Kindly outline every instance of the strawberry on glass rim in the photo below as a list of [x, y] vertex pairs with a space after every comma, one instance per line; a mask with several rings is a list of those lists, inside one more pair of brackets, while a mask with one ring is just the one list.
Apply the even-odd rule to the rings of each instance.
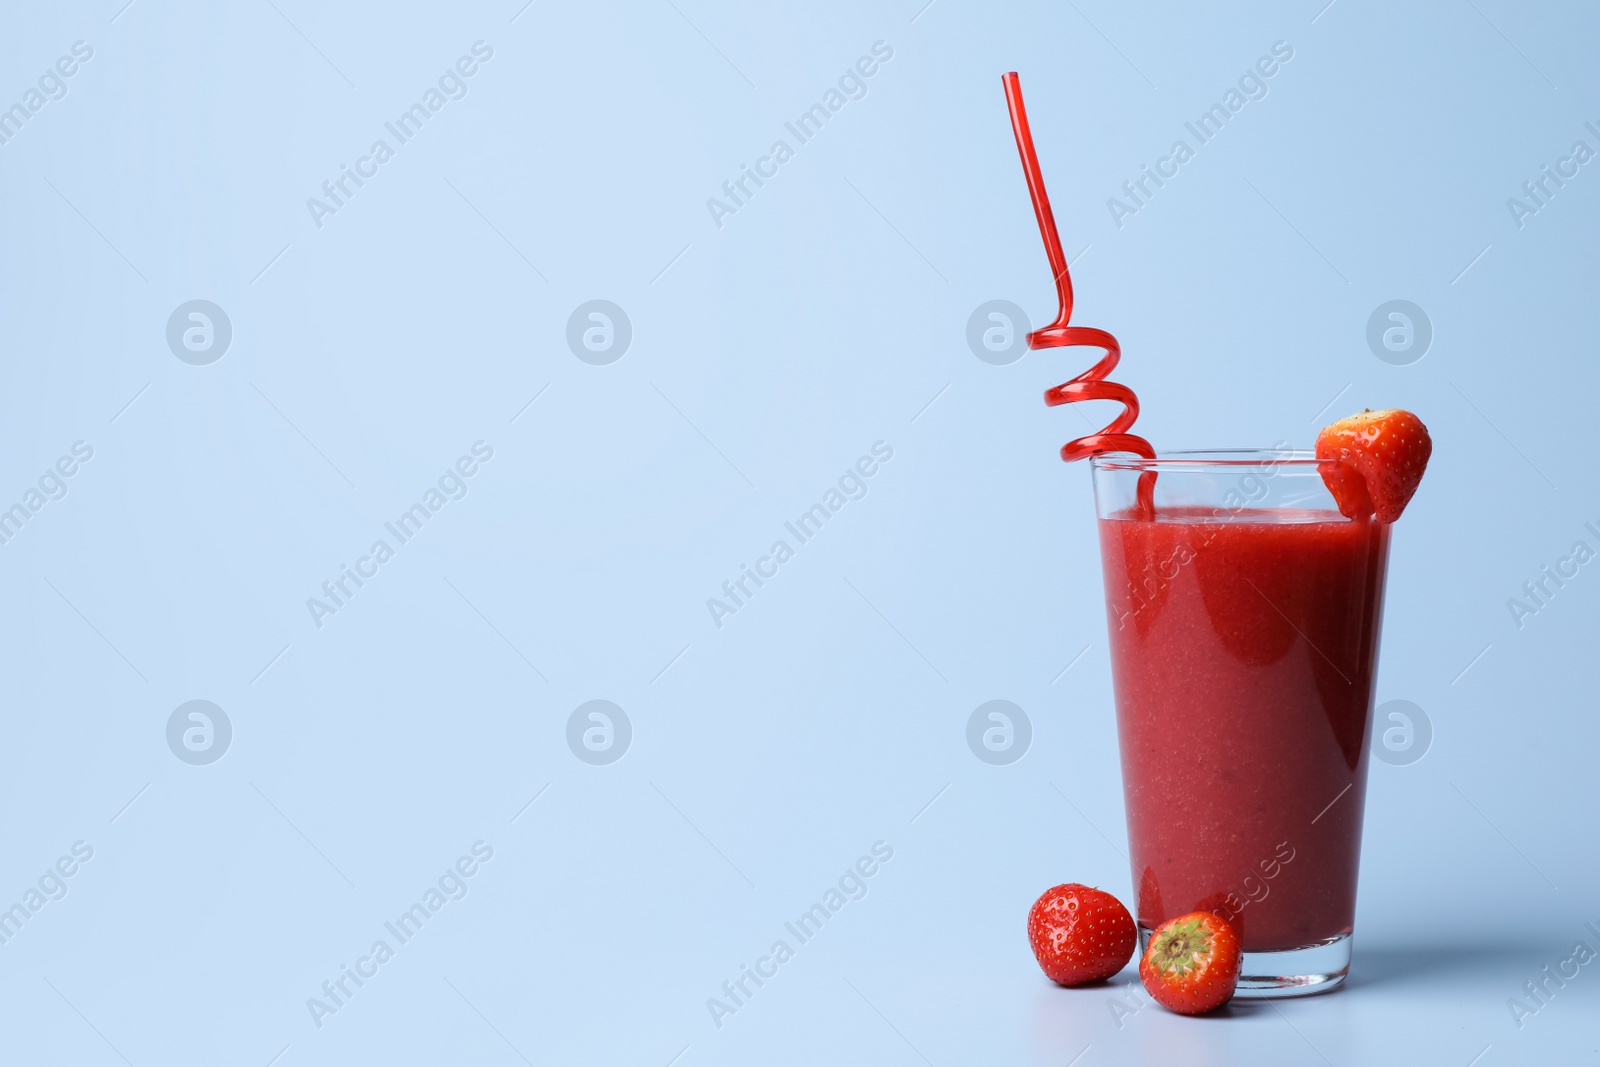
[[1374, 516], [1379, 523], [1392, 523], [1399, 517], [1417, 489], [1433, 449], [1428, 429], [1416, 415], [1400, 409], [1367, 410], [1329, 424], [1318, 433], [1314, 453], [1319, 460], [1337, 459], [1336, 465], [1322, 469], [1322, 477], [1344, 517], [1359, 520]]

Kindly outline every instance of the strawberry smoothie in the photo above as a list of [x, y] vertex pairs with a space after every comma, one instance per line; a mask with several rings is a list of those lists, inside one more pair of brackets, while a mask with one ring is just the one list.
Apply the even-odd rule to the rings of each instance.
[[[1310, 454], [1280, 444], [1272, 450], [1182, 451], [1159, 457], [1148, 439], [1131, 432], [1141, 410], [1134, 390], [1109, 378], [1121, 360], [1121, 344], [1104, 329], [1072, 324], [1073, 284], [1031, 134], [1017, 73], [1002, 78], [1013, 130], [1057, 294], [1057, 317], [1027, 335], [1028, 349], [1090, 348], [1104, 353], [1095, 364], [1044, 393], [1047, 406], [1110, 401], [1123, 408], [1109, 423], [1060, 447], [1063, 461], [1090, 460], [1100, 532], [1133, 873], [1138, 885], [1138, 921], [1145, 931], [1202, 909], [1225, 916], [1243, 947], [1234, 996], [1299, 996], [1337, 988], [1349, 971], [1372, 698], [1390, 530], [1418, 488], [1433, 447], [1421, 418], [1403, 409], [1367, 409], [1323, 427]], [[1195, 951], [1197, 932], [1186, 925], [1169, 962]]]
[[1351, 521], [1330, 510], [1240, 508], [1221, 516], [1214, 508], [1160, 508], [1153, 520], [1124, 509], [1099, 519], [1127, 816], [1139, 925], [1148, 929], [1191, 910], [1217, 910], [1235, 923], [1246, 952], [1287, 950], [1323, 944], [1350, 933], [1354, 914], [1371, 711], [1390, 527], [1369, 520]]

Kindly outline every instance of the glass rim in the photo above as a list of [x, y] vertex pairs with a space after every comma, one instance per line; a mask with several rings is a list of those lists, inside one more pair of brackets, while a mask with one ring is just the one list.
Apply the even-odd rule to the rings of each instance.
[[1098, 453], [1089, 457], [1091, 467], [1097, 471], [1133, 471], [1192, 472], [1258, 467], [1264, 463], [1277, 467], [1297, 467], [1306, 472], [1339, 463], [1335, 457], [1319, 458], [1310, 449], [1268, 448], [1238, 448], [1234, 449], [1191, 449], [1166, 451], [1152, 459], [1129, 453]]

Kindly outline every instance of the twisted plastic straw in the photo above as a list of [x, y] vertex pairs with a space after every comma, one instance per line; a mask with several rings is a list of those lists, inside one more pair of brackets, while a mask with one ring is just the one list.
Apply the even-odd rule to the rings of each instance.
[[[1072, 283], [1033, 143], [1017, 73], [1009, 72], [1003, 79], [1011, 119], [1030, 194], [1058, 292], [1059, 312], [1054, 322], [1027, 335], [1030, 350], [1077, 346], [1101, 348], [1106, 355], [1082, 374], [1044, 392], [1046, 405], [1055, 406], [1091, 400], [1113, 400], [1122, 403], [1125, 409], [1108, 425], [1097, 432], [1069, 441], [1059, 450], [1063, 460], [1071, 462], [1104, 452], [1129, 452], [1153, 460], [1156, 452], [1145, 439], [1129, 432], [1139, 415], [1139, 401], [1132, 388], [1105, 380], [1120, 361], [1120, 345], [1112, 335], [1100, 329], [1069, 325], [1073, 304]], [[1153, 516], [1154, 472], [1144, 472], [1138, 482], [1138, 511], [1143, 518]]]

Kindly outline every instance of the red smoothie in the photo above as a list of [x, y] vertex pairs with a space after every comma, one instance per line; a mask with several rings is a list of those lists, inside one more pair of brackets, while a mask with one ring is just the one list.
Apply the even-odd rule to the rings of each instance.
[[1212, 509], [1168, 507], [1154, 521], [1123, 513], [1099, 520], [1125, 796], [1139, 924], [1147, 928], [1194, 909], [1220, 910], [1233, 918], [1246, 951], [1284, 950], [1319, 944], [1352, 931], [1372, 708], [1389, 526], [1349, 521], [1328, 510], [1240, 510], [1219, 518]]

